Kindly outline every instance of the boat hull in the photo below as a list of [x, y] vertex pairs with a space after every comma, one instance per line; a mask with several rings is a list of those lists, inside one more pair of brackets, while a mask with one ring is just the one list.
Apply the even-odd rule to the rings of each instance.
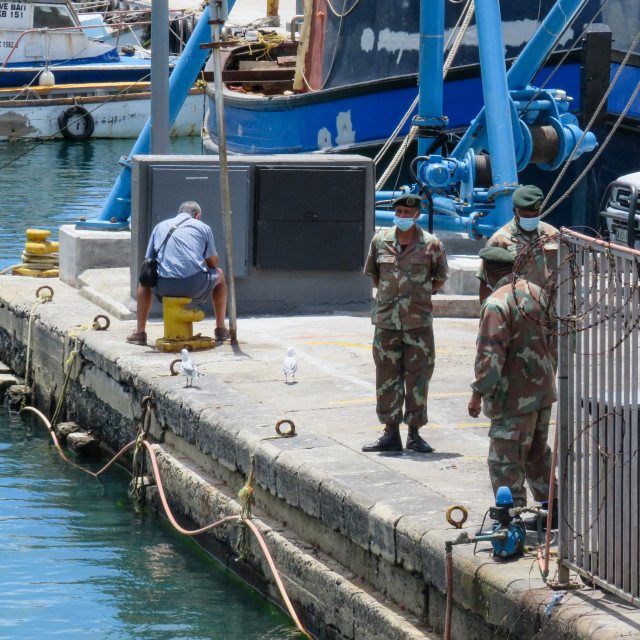
[[[97, 77], [102, 82], [133, 82], [146, 80], [150, 79], [150, 60], [123, 56], [119, 62], [58, 65], [53, 65], [48, 69], [54, 73], [57, 84], [81, 84], [95, 82]], [[20, 87], [27, 85], [38, 85], [38, 76], [44, 70], [44, 66], [39, 65], [7, 67], [0, 69], [0, 88]]]
[[[237, 93], [226, 89], [224, 94], [227, 149], [232, 153], [243, 154], [325, 152], [337, 152], [377, 146], [386, 141], [407, 111], [417, 94], [417, 75], [402, 78], [364, 83], [341, 88], [286, 96], [260, 96]], [[444, 86], [444, 112], [448, 118], [447, 129], [466, 128], [482, 107], [482, 89], [478, 66], [474, 65], [451, 73]], [[554, 75], [554, 82], [575, 98], [575, 109], [579, 109], [580, 63], [570, 63], [562, 66]], [[217, 147], [216, 98], [212, 88], [208, 88], [205, 147], [213, 153]], [[543, 83], [551, 69], [543, 69], [535, 81]], [[407, 135], [411, 125], [410, 117], [399, 135]]]
[[[59, 121], [60, 115], [75, 104], [81, 106], [89, 112], [94, 126], [90, 138], [137, 138], [150, 115], [150, 95], [148, 91], [137, 95], [106, 96], [93, 96], [78, 98], [64, 98], [17, 100], [0, 100], [0, 140], [33, 139], [63, 139]], [[202, 91], [194, 89], [187, 98], [170, 131], [170, 136], [196, 136], [201, 134], [204, 109]], [[81, 134], [81, 130], [71, 119], [68, 126], [72, 136]]]

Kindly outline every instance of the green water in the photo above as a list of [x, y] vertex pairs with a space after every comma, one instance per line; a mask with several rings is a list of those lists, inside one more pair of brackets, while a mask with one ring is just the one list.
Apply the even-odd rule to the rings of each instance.
[[[51, 239], [58, 240], [58, 228], [63, 224], [73, 224], [82, 216], [89, 218], [97, 217], [121, 169], [118, 163], [121, 156], [128, 155], [135, 141], [131, 140], [90, 140], [78, 143], [58, 140], [39, 144], [26, 141], [0, 142], [0, 182], [2, 186], [2, 197], [0, 201], [0, 269], [19, 263], [26, 239], [24, 232], [26, 228], [34, 227], [52, 230]], [[202, 146], [200, 137], [170, 139], [170, 153], [187, 154], [201, 154]]]
[[282, 640], [302, 637], [283, 613], [220, 566], [190, 540], [174, 532], [170, 525], [153, 511], [136, 512], [127, 494], [128, 474], [116, 468], [95, 479], [69, 466], [59, 457], [40, 421], [34, 417], [21, 417], [0, 409], [0, 640], [61, 638], [65, 640], [180, 640]]

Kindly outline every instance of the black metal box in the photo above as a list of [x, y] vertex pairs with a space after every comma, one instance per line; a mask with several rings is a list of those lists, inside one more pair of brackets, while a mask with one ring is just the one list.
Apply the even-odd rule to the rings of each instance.
[[367, 199], [367, 178], [365, 166], [335, 165], [325, 167], [298, 165], [256, 166], [255, 230], [254, 255], [255, 266], [261, 269], [341, 271], [361, 270], [364, 263], [364, 240]]

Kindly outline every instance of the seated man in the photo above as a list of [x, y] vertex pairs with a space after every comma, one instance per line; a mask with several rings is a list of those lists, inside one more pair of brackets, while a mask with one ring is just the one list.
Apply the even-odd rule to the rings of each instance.
[[137, 294], [137, 330], [126, 338], [127, 342], [140, 345], [147, 345], [146, 323], [152, 301], [152, 291], [158, 297], [187, 297], [199, 302], [205, 302], [212, 298], [216, 320], [215, 337], [217, 341], [229, 339], [229, 333], [224, 324], [227, 300], [227, 287], [222, 269], [218, 268], [219, 258], [217, 254], [211, 228], [199, 220], [201, 216], [201, 208], [196, 202], [186, 201], [180, 207], [177, 216], [159, 223], [152, 232], [146, 252], [146, 258], [158, 257], [158, 281], [153, 289], [139, 284]]

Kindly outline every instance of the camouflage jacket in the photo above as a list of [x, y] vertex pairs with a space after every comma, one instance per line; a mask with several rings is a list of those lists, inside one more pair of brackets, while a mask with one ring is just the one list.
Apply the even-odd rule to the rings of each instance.
[[432, 280], [445, 281], [449, 275], [445, 251], [440, 241], [432, 235], [416, 226], [413, 240], [402, 250], [396, 236], [397, 226], [389, 229], [382, 229], [373, 237], [365, 266], [364, 273], [372, 278], [378, 289], [372, 312], [372, 323], [380, 328], [402, 330], [428, 327], [432, 325], [432, 304], [431, 300]]
[[[508, 223], [496, 231], [487, 242], [486, 247], [495, 246], [505, 248], [515, 257], [521, 253], [530, 243], [534, 242], [542, 235], [551, 236], [559, 232], [556, 228], [544, 222], [539, 223], [537, 231], [530, 234], [521, 230], [514, 218]], [[540, 287], [544, 288], [547, 281], [553, 274], [557, 266], [558, 245], [556, 239], [548, 241], [544, 244], [541, 251], [536, 251], [535, 256], [533, 256], [523, 264], [519, 265], [518, 276]], [[476, 275], [480, 279], [486, 283], [487, 277], [482, 264]]]
[[490, 418], [521, 415], [551, 405], [557, 398], [552, 352], [554, 340], [553, 334], [549, 333], [542, 322], [547, 318], [546, 308], [547, 300], [539, 286], [520, 279], [516, 280], [516, 297], [513, 289], [512, 276], [507, 276], [498, 282], [494, 291], [484, 302], [481, 311], [479, 331], [476, 344], [475, 380], [470, 387], [484, 398], [484, 413]]

